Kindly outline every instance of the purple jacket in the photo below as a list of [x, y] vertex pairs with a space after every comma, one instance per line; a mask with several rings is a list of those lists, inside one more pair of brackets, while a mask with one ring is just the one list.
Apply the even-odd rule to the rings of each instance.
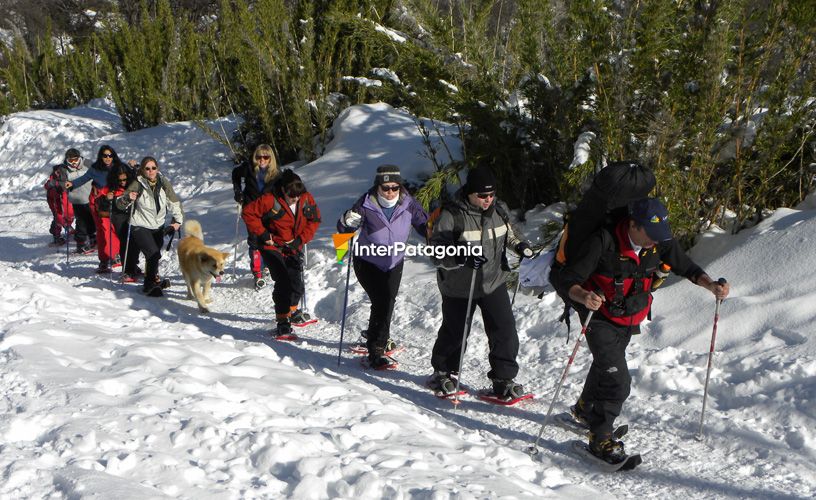
[[[426, 233], [426, 226], [428, 215], [417, 201], [403, 187], [400, 192], [399, 200], [390, 220], [386, 218], [378, 202], [375, 188], [369, 191], [356, 201], [351, 210], [363, 216], [359, 234], [354, 243], [360, 247], [369, 245], [393, 247], [396, 242], [406, 243], [412, 227], [424, 237]], [[369, 254], [363, 251], [355, 254], [355, 258], [359, 258], [373, 264], [383, 271], [389, 271], [399, 264], [404, 258], [404, 253], [379, 256]], [[354, 228], [347, 227], [343, 223], [343, 215], [337, 224], [338, 231], [342, 233], [355, 232]]]

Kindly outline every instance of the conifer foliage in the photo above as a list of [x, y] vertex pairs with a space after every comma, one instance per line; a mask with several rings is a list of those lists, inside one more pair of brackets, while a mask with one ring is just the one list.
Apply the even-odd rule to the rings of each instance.
[[[86, 10], [49, 25], [41, 32], [20, 32], [0, 45], [0, 114], [27, 109], [70, 107], [104, 95], [114, 99], [126, 128], [133, 130], [175, 120], [197, 120], [234, 113], [241, 116], [243, 125], [235, 137], [224, 137], [239, 160], [261, 142], [272, 144], [282, 162], [315, 159], [331, 136], [331, 124], [343, 108], [356, 103], [384, 101], [427, 119], [455, 124], [464, 148], [452, 155], [438, 155], [426, 140], [437, 170], [418, 194], [421, 200], [435, 200], [461, 169], [480, 164], [492, 165], [500, 184], [500, 194], [519, 209], [560, 200], [576, 200], [586, 179], [607, 160], [634, 159], [652, 167], [658, 176], [657, 193], [668, 202], [677, 232], [691, 236], [730, 211], [736, 216], [735, 231], [758, 220], [767, 209], [798, 203], [812, 190], [816, 155], [814, 86], [816, 82], [816, 9], [811, 2], [716, 2], [560, 0], [221, 0], [195, 3], [170, 0], [100, 3], [92, 20]], [[68, 31], [73, 19], [82, 19], [81, 30]], [[103, 10], [116, 3], [121, 9]]]

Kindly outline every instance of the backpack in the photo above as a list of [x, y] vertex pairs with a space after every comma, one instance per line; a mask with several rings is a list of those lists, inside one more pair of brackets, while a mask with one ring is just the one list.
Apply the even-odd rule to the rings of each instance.
[[621, 161], [610, 163], [596, 174], [589, 189], [585, 192], [575, 209], [566, 214], [563, 232], [556, 251], [548, 280], [565, 303], [564, 312], [559, 321], [564, 321], [569, 332], [570, 325], [569, 310], [577, 306], [569, 298], [568, 291], [563, 288], [561, 281], [561, 270], [568, 265], [573, 257], [589, 237], [603, 226], [616, 223], [628, 215], [628, 204], [646, 197], [656, 185], [656, 179], [652, 170], [634, 161]]

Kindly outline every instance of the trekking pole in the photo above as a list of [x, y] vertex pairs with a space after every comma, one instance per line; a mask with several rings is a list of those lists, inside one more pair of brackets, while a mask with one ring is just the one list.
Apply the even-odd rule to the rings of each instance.
[[132, 218], [135, 206], [135, 200], [132, 200], [131, 208], [128, 220], [127, 234], [126, 238], [125, 255], [122, 265], [122, 270], [120, 276], [120, 280], [124, 279], [129, 250], [131, 229]]
[[303, 293], [301, 299], [301, 309], [304, 313], [307, 312], [307, 307], [305, 279], [305, 269], [308, 264], [308, 251], [307, 244], [304, 244], [303, 254], [304, 256], [303, 263], [301, 267], [301, 282], [303, 285]]
[[465, 325], [463, 331], [462, 344], [459, 363], [458, 375], [452, 403], [456, 406], [460, 404], [458, 394], [459, 394], [462, 371], [463, 360], [466, 349], [466, 344], [472, 321], [472, 309], [471, 311], [475, 287], [477, 273], [477, 269], [473, 268], [468, 298], [467, 308], [466, 312]]
[[347, 274], [342, 314], [340, 338], [337, 365], [340, 366], [345, 325], [347, 306], [349, 291], [350, 274], [353, 256], [353, 241], [354, 237], [352, 236], [349, 241], [349, 247], [347, 267]]
[[237, 205], [237, 216], [235, 226], [234, 249], [234, 257], [232, 271], [232, 281], [235, 281], [236, 268], [237, 256], [238, 238], [239, 232], [239, 224], [241, 216], [241, 205], [239, 202]]
[[[66, 268], [69, 264], [69, 253], [70, 225], [66, 223], [65, 228], [66, 252]], [[63, 213], [63, 221], [64, 225], [67, 221], [68, 207], [69, 202], [67, 192], [63, 192], [65, 199], [65, 209]]]
[[[708, 359], [707, 370], [704, 388], [703, 404], [702, 407], [699, 432], [696, 437], [698, 441], [703, 439], [703, 430], [707, 396], [710, 374], [712, 366], [712, 362], [715, 346], [717, 327], [719, 316], [719, 308], [722, 302], [722, 299], [717, 299], [715, 309], [712, 334]], [[725, 278], [720, 278], [717, 283], [724, 286], [727, 282]]]
[[519, 275], [516, 286], [514, 290], [511, 302], [511, 306], [514, 305], [514, 300], [515, 302], [516, 295], [520, 287], [521, 278], [520, 275]]
[[565, 367], [561, 378], [556, 387], [555, 393], [551, 402], [544, 420], [542, 424], [535, 442], [527, 451], [532, 455], [538, 454], [538, 446], [544, 430], [548, 423], [555, 403], [559, 395], [561, 389], [564, 383], [585, 335], [594, 312], [591, 309], [583, 325], [577, 341]]
[[110, 282], [113, 283], [113, 271], [112, 267], [114, 260], [112, 253], [112, 217], [111, 219], [112, 211], [112, 207], [113, 206], [109, 207], [108, 216], [108, 253], [110, 274], [109, 275]]

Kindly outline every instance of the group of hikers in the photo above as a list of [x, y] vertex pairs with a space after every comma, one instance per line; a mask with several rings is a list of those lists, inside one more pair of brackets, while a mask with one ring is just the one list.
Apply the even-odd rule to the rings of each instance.
[[[496, 197], [497, 180], [489, 168], [482, 166], [469, 170], [464, 184], [432, 218], [408, 191], [398, 166], [378, 166], [371, 187], [343, 212], [336, 225], [340, 233], [356, 233], [357, 246], [393, 247], [407, 242], [413, 230], [435, 247], [457, 248], [457, 252], [441, 252], [432, 256], [442, 301], [442, 318], [430, 360], [434, 371], [427, 384], [442, 398], [458, 394], [458, 375], [473, 313], [479, 307], [488, 341], [489, 376], [494, 397], [510, 401], [526, 395], [522, 385], [517, 383], [519, 340], [506, 283], [509, 271], [507, 249], [528, 260], [535, 257], [531, 245], [512, 229], [506, 206]], [[623, 218], [605, 223], [579, 244], [571, 259], [557, 268], [559, 294], [579, 313], [593, 359], [580, 397], [570, 410], [574, 419], [589, 430], [589, 449], [594, 456], [613, 464], [626, 458], [623, 443], [613, 435], [614, 422], [630, 392], [631, 379], [625, 357], [626, 346], [650, 313], [653, 289], [660, 265], [710, 291], [720, 301], [728, 295], [729, 284], [715, 281], [688, 257], [672, 236], [667, 209], [659, 200], [645, 196], [630, 203]], [[55, 244], [67, 244], [65, 238], [74, 219], [77, 252], [88, 253], [96, 245], [102, 271], [124, 264], [123, 277], [132, 281], [140, 272], [137, 263], [139, 252], [145, 256], [144, 291], [151, 295], [170, 284], [158, 276], [158, 263], [168, 215], [172, 217], [169, 227], [177, 231], [184, 218], [181, 205], [168, 180], [159, 173], [157, 160], [148, 156], [139, 163], [122, 163], [112, 148], [104, 144], [90, 168], [84, 166], [79, 150], [69, 149], [62, 164], [55, 166], [46, 186], [54, 218], [51, 229]], [[270, 334], [277, 339], [291, 338], [293, 325], [301, 325], [311, 319], [298, 305], [304, 293], [304, 246], [312, 240], [321, 221], [319, 208], [300, 177], [291, 170], [279, 170], [272, 146], [260, 144], [249, 159], [232, 170], [234, 197], [246, 227], [250, 267], [256, 290], [265, 288], [264, 267], [274, 283], [273, 294], [276, 326]], [[352, 253], [354, 275], [370, 299], [371, 307], [363, 339], [368, 365], [376, 369], [394, 369], [396, 344], [391, 337], [391, 323], [403, 272], [405, 255], [395, 252]]]

